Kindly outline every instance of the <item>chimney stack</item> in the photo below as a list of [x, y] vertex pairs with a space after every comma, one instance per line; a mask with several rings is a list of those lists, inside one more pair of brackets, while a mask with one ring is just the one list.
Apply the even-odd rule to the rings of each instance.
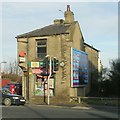
[[70, 24], [74, 22], [74, 15], [72, 11], [70, 9], [70, 5], [67, 5], [67, 11], [65, 11], [64, 15], [65, 19], [65, 23], [68, 24]]

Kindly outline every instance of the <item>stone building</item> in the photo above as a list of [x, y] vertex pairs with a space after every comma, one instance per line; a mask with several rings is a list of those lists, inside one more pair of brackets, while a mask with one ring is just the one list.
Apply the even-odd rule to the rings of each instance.
[[99, 62], [99, 52], [101, 52], [92, 46], [86, 43], [84, 43], [85, 48], [85, 52], [88, 53], [89, 68], [89, 84], [87, 90], [87, 91], [91, 91], [91, 90], [94, 86], [94, 85], [98, 80], [98, 74], [99, 70], [98, 72], [99, 65], [98, 62], [99, 64], [98, 60]]
[[[39, 68], [39, 61], [43, 60], [47, 54], [48, 55], [54, 57], [58, 59], [60, 63], [64, 63], [64, 65], [63, 66], [59, 66], [59, 70], [52, 76], [50, 80], [51, 82], [50, 93], [51, 97], [50, 98], [50, 102], [62, 102], [69, 101], [70, 97], [85, 96], [90, 92], [90, 82], [92, 78], [90, 77], [89, 81], [87, 85], [75, 88], [71, 87], [71, 48], [75, 48], [74, 49], [83, 51], [88, 53], [89, 61], [90, 65], [89, 66], [91, 72], [93, 69], [91, 66], [94, 66], [95, 73], [97, 70], [98, 66], [97, 66], [99, 54], [97, 49], [91, 49], [88, 44], [84, 43], [84, 39], [79, 25], [78, 21], [74, 21], [74, 15], [72, 11], [71, 12], [70, 7], [68, 4], [67, 9], [64, 14], [65, 20], [61, 19], [56, 19], [53, 24], [27, 33], [23, 34], [17, 36], [18, 52], [18, 61], [19, 65], [23, 71], [22, 81], [23, 87], [23, 96], [31, 102], [38, 103], [42, 103], [46, 101], [47, 91], [46, 93], [47, 85], [46, 83], [47, 79], [45, 76], [44, 80], [39, 77], [40, 68]], [[30, 62], [35, 64], [31, 68], [28, 64]], [[94, 58], [92, 55], [95, 54]], [[93, 57], [91, 60], [90, 57]], [[37, 68], [33, 67], [38, 66]], [[42, 94], [42, 90], [44, 91]]]

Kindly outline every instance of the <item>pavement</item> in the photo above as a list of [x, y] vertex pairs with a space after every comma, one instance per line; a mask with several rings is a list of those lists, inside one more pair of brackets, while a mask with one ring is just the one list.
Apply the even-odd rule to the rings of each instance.
[[27, 104], [30, 105], [35, 106], [48, 107], [52, 107], [65, 108], [79, 109], [89, 110], [90, 109], [108, 109], [108, 110], [112, 109], [116, 109], [120, 111], [120, 107], [116, 106], [105, 105], [101, 105], [87, 104], [68, 104], [62, 103], [60, 104], [48, 104], [50, 105], [44, 104]]

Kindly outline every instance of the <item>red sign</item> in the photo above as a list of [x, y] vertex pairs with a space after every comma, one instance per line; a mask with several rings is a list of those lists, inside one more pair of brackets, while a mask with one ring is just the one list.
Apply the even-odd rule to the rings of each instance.
[[32, 69], [32, 73], [36, 74], [40, 74], [44, 71], [43, 70], [39, 68], [34, 68], [36, 69]]
[[19, 55], [20, 57], [24, 57], [26, 53], [24, 51], [20, 51]]

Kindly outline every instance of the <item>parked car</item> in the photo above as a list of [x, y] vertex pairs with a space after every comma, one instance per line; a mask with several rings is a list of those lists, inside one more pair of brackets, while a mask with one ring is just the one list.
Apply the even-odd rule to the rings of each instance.
[[25, 98], [20, 95], [13, 94], [6, 88], [1, 88], [0, 91], [0, 96], [2, 96], [2, 102], [1, 100], [2, 104], [3, 104], [7, 106], [14, 105], [12, 104], [17, 105], [24, 105], [26, 101], [27, 100], [23, 99]]
[[9, 83], [3, 88], [7, 88], [10, 92], [11, 91], [12, 94], [15, 94], [22, 95], [22, 84], [18, 83]]

